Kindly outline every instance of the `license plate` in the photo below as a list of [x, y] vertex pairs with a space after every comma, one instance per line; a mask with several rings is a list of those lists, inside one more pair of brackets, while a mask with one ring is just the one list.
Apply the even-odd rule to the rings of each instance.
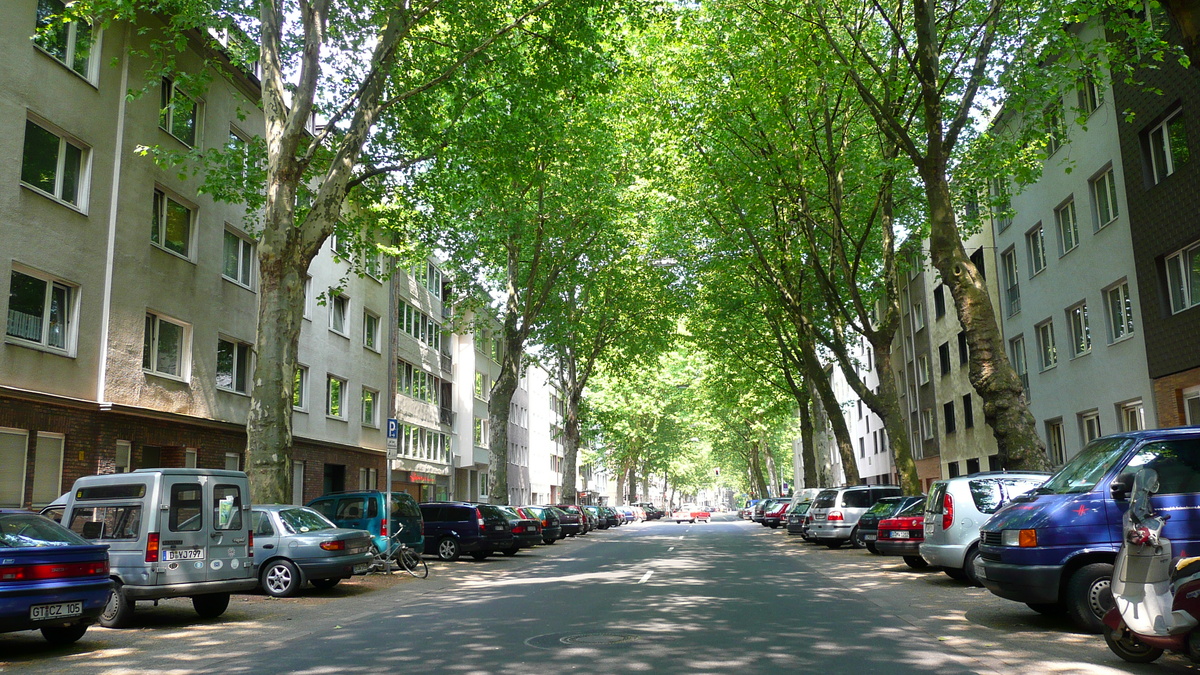
[[175, 549], [162, 551], [162, 561], [166, 562], [180, 560], [202, 560], [205, 558], [204, 549], [200, 548], [192, 548], [188, 549]]
[[71, 602], [41, 605], [35, 605], [30, 608], [30, 619], [34, 621], [68, 618], [81, 616], [83, 612], [83, 601], [73, 601]]
[[862, 538], [866, 541], [874, 541], [878, 538], [876, 534], [864, 534]]
[[910, 533], [907, 531], [891, 531], [891, 538], [898, 539], [907, 539], [910, 537]]
[[494, 525], [494, 530], [498, 531], [502, 531], [506, 528], [505, 527], [501, 525], [496, 525], [495, 527]]

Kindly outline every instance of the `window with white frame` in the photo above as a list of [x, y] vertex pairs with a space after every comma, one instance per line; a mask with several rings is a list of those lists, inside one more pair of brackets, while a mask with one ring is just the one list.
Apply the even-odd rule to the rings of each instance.
[[218, 338], [216, 378], [216, 386], [220, 389], [246, 394], [249, 390], [251, 354], [252, 350], [249, 344], [237, 341]]
[[239, 471], [241, 466], [241, 457], [239, 453], [233, 452], [225, 452], [224, 469], [230, 471]]
[[61, 0], [38, 0], [36, 15], [37, 32], [33, 42], [45, 52], [86, 79], [91, 79], [94, 47], [94, 41], [92, 27], [84, 21], [75, 20], [63, 21], [66, 4]]
[[488, 400], [490, 392], [489, 375], [476, 371], [474, 383], [474, 394], [475, 398], [484, 401]]
[[1039, 365], [1042, 370], [1046, 370], [1057, 365], [1057, 352], [1052, 321], [1047, 321], [1036, 326], [1039, 358]]
[[305, 483], [304, 479], [305, 473], [305, 461], [293, 461], [292, 468], [292, 498], [291, 503], [295, 505], [300, 505], [304, 503], [304, 491]]
[[1180, 312], [1200, 304], [1200, 242], [1167, 256], [1164, 261], [1166, 267], [1168, 287], [1172, 313]]
[[188, 378], [188, 344], [191, 331], [187, 325], [170, 319], [154, 312], [147, 312], [145, 319], [143, 353], [143, 369], [148, 372], [183, 379]]
[[293, 408], [297, 410], [303, 411], [307, 410], [307, 402], [308, 368], [305, 366], [297, 366], [294, 374], [293, 391]]
[[131, 459], [132, 457], [132, 445], [130, 441], [122, 440], [115, 441], [115, 473], [126, 473], [130, 471], [132, 467]]
[[1184, 391], [1184, 404], [1185, 420], [1187, 425], [1200, 425], [1200, 388], [1194, 388]]
[[930, 377], [929, 364], [928, 359], [924, 354], [918, 357], [917, 362], [918, 380], [920, 384], [928, 384]]
[[24, 507], [24, 500], [28, 450], [28, 432], [23, 430], [0, 428], [0, 465], [7, 468], [0, 472], [0, 506], [13, 507]]
[[1044, 231], [1041, 223], [1039, 223], [1026, 234], [1026, 239], [1029, 261], [1031, 278], [1046, 268], [1046, 257], [1044, 241]]
[[1099, 413], [1095, 411], [1083, 413], [1080, 416], [1083, 441], [1086, 444], [1102, 436]]
[[921, 410], [920, 415], [920, 427], [921, 435], [923, 440], [929, 440], [933, 438], [933, 426], [932, 409], [926, 408]]
[[993, 177], [989, 183], [989, 188], [993, 221], [998, 232], [1002, 232], [1012, 224], [1011, 201], [1006, 177]]
[[920, 302], [915, 302], [912, 307], [912, 312], [913, 330], [918, 331], [924, 328], [925, 324], [925, 319], [923, 309], [923, 304]]
[[1141, 400], [1138, 400], [1120, 405], [1119, 410], [1121, 426], [1121, 431], [1126, 432], [1133, 431], [1137, 431], [1145, 429], [1144, 415], [1144, 407]]
[[1097, 109], [1102, 102], [1102, 93], [1100, 89], [1095, 76], [1090, 72], [1085, 72], [1078, 81], [1077, 86], [1078, 107], [1085, 114], [1089, 114]]
[[1157, 184], [1173, 173], [1190, 158], [1184, 121], [1181, 111], [1175, 111], [1167, 119], [1151, 128], [1147, 133], [1149, 152], [1149, 162], [1154, 183]]
[[474, 420], [474, 439], [476, 447], [486, 448], [490, 446], [489, 423], [489, 419], [476, 417]]
[[380, 352], [380, 336], [379, 332], [380, 324], [380, 317], [368, 310], [364, 310], [363, 317], [363, 343], [365, 347], [373, 351]]
[[313, 293], [312, 292], [312, 276], [306, 276], [303, 282], [303, 318], [311, 320], [312, 316]]
[[345, 393], [347, 385], [347, 380], [331, 375], [327, 375], [326, 416], [339, 419], [346, 419]]
[[1063, 423], [1061, 418], [1046, 422], [1047, 446], [1047, 452], [1050, 463], [1055, 466], [1060, 466], [1065, 463], [1065, 435]]
[[1018, 277], [1018, 264], [1016, 258], [1016, 253], [1014, 249], [1009, 249], [1002, 254], [1002, 264], [1004, 272], [1005, 296], [1008, 316], [1011, 317], [1020, 312], [1021, 306], [1021, 300]]
[[88, 150], [82, 145], [31, 120], [26, 120], [21, 170], [21, 183], [54, 199], [81, 208], [86, 208], [86, 200], [88, 168]]
[[379, 426], [378, 415], [378, 402], [379, 392], [363, 386], [362, 393], [362, 425], [374, 428]]
[[247, 288], [251, 288], [252, 282], [252, 273], [255, 256], [255, 245], [253, 241], [227, 227], [224, 232], [222, 271], [222, 277]]
[[342, 295], [337, 295], [332, 297], [329, 304], [330, 308], [330, 313], [329, 326], [330, 330], [344, 336], [347, 334], [347, 319], [349, 307], [349, 297]]
[[1132, 334], [1134, 330], [1134, 318], [1128, 282], [1123, 282], [1104, 291], [1109, 343], [1115, 342]]
[[381, 252], [376, 249], [372, 244], [372, 248], [363, 254], [362, 266], [365, 272], [371, 277], [377, 280], [382, 277], [383, 263], [383, 257]]
[[193, 448], [185, 448], [184, 453], [184, 467], [189, 468], [198, 468], [198, 450]]
[[1055, 101], [1043, 111], [1043, 118], [1046, 134], [1046, 156], [1053, 155], [1066, 141], [1066, 128], [1063, 116], [1061, 101]]
[[1091, 351], [1091, 341], [1087, 307], [1086, 303], [1082, 303], [1067, 310], [1067, 314], [1072, 350], [1072, 357], [1078, 357]]
[[173, 79], [165, 77], [161, 81], [159, 126], [177, 139], [190, 147], [196, 146], [199, 123], [199, 106], [195, 100], [179, 88]]
[[1095, 230], [1101, 229], [1116, 219], [1119, 214], [1115, 176], [1112, 168], [1110, 167], [1090, 182], [1090, 190], [1094, 206]]
[[154, 245], [188, 258], [190, 253], [194, 218], [194, 210], [159, 189], [154, 189], [154, 195], [151, 240]]
[[17, 269], [11, 271], [6, 335], [23, 342], [66, 353], [73, 349], [75, 337], [74, 313], [77, 294], [74, 287], [53, 278], [30, 270], [26, 273]]
[[1078, 246], [1079, 238], [1074, 199], [1071, 199], [1055, 210], [1055, 217], [1059, 239], [1059, 255], [1064, 255]]

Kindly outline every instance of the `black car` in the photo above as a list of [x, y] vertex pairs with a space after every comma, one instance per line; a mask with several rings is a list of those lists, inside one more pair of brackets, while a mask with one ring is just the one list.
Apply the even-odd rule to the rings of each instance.
[[540, 520], [542, 527], [542, 542], [546, 544], [554, 544], [557, 540], [565, 537], [561, 523], [560, 511], [553, 507], [531, 506], [523, 506], [518, 508], [518, 512], [526, 517]]
[[903, 509], [916, 502], [924, 502], [925, 498], [921, 496], [899, 496], [897, 497], [886, 497], [877, 502], [865, 513], [861, 517], [858, 524], [855, 540], [852, 544], [856, 547], [865, 547], [872, 553], [878, 556], [879, 552], [875, 545], [877, 534], [878, 523], [882, 520], [891, 517]]
[[606, 520], [608, 527], [617, 527], [623, 524], [624, 520], [620, 514], [613, 508], [605, 506], [598, 507], [601, 514]]
[[496, 506], [461, 502], [427, 502], [419, 505], [424, 523], [424, 553], [437, 555], [439, 559], [447, 561], [457, 560], [462, 553], [467, 553], [477, 560], [482, 560], [494, 552], [513, 548], [514, 540], [508, 514]]
[[500, 549], [500, 552], [507, 556], [515, 555], [522, 548], [527, 548], [535, 546], [542, 542], [541, 520], [523, 517], [518, 511], [516, 507], [508, 506], [497, 507], [507, 515], [514, 541], [510, 548]]
[[797, 534], [804, 535], [804, 526], [807, 514], [812, 502], [811, 500], [794, 503], [788, 510], [786, 514], [786, 524], [788, 535]]
[[572, 505], [547, 505], [542, 508], [554, 509], [559, 517], [561, 527], [564, 536], [574, 537], [578, 534], [586, 533], [586, 524], [584, 519], [576, 506], [572, 508], [564, 508], [564, 506], [574, 506]]

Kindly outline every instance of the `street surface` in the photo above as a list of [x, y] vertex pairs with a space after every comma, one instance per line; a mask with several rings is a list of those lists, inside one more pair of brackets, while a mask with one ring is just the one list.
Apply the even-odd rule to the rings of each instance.
[[1101, 637], [1074, 633], [1065, 620], [1049, 617], [953, 581], [940, 572], [910, 570], [899, 558], [876, 557], [862, 550], [830, 550], [722, 513], [709, 523], [642, 522], [542, 546], [514, 557], [431, 564], [430, 579], [417, 581], [405, 576], [357, 578], [325, 592], [307, 587], [299, 598], [277, 600], [261, 595], [235, 596], [227, 614], [210, 623], [197, 618], [187, 600], [166, 601], [156, 608], [139, 606], [133, 629], [93, 629], [73, 648], [53, 649], [36, 633], [0, 634], [0, 673], [132, 674], [405, 673], [677, 673], [693, 675], [736, 673], [1176, 673], [1197, 671], [1188, 660], [1168, 654], [1155, 664], [1132, 666], [1112, 655]]

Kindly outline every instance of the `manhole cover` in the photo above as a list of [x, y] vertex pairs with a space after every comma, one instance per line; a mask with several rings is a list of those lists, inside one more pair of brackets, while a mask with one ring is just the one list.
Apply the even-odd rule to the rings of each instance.
[[583, 633], [553, 633], [540, 635], [526, 639], [525, 644], [536, 648], [550, 650], [562, 650], [564, 646], [584, 649], [591, 648], [601, 648], [614, 645], [649, 644], [680, 639], [680, 635], [657, 633], [618, 633], [599, 631]]
[[573, 644], [593, 646], [615, 644], [639, 640], [641, 638], [635, 635], [604, 633], [592, 633], [588, 634], [569, 635], [559, 638], [559, 642], [566, 644]]

